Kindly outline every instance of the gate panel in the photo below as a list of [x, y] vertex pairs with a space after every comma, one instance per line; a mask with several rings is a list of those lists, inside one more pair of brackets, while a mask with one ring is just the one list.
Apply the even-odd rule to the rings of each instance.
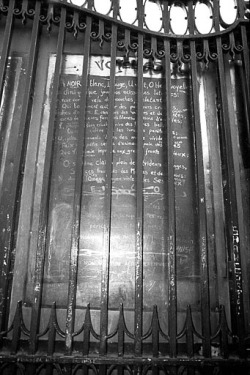
[[[157, 13], [162, 12], [162, 25], [159, 32], [151, 31], [146, 21], [148, 4], [137, 0], [137, 19], [129, 24], [122, 21], [124, 3], [113, 0], [108, 14], [97, 13], [93, 1], [80, 2], [56, 1], [2, 0], [0, 4], [1, 18], [0, 27], [1, 161], [0, 184], [2, 238], [0, 255], [1, 277], [1, 368], [2, 373], [102, 373], [139, 371], [158, 373], [189, 374], [222, 371], [236, 373], [238, 367], [249, 372], [249, 298], [248, 279], [249, 267], [247, 215], [248, 176], [249, 136], [249, 108], [247, 6], [243, 0], [237, 1], [237, 18], [233, 24], [226, 24], [220, 16], [220, 1], [206, 1], [202, 3], [213, 16], [213, 25], [209, 34], [202, 35], [196, 25], [198, 2], [186, 1], [180, 3], [165, 1], [158, 4]], [[171, 17], [174, 8], [187, 15], [187, 28], [184, 35], [174, 35]]]

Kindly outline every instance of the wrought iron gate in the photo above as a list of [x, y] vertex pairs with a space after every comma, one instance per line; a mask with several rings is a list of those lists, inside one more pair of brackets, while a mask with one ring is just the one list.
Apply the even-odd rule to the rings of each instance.
[[[98, 2], [87, 0], [78, 6], [67, 0], [0, 0], [0, 101], [1, 160], [0, 183], [1, 215], [0, 286], [0, 374], [74, 374], [101, 373], [229, 374], [250, 373], [249, 352], [250, 348], [249, 283], [250, 264], [249, 243], [249, 52], [247, 28], [249, 20], [249, 3], [243, 0], [231, 1], [234, 18], [231, 23], [224, 18], [220, 0], [186, 1], [130, 1], [130, 12], [134, 17], [134, 22], [127, 21], [125, 1], [110, 0], [105, 14], [100, 13]], [[206, 17], [204, 32], [198, 16], [198, 8], [203, 8]], [[158, 23], [152, 22], [150, 10], [155, 10]]]

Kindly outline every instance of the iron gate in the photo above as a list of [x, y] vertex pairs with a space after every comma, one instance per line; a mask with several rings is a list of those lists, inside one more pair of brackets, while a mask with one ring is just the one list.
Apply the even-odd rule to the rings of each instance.
[[[222, 4], [218, 1], [133, 1], [134, 22], [125, 21], [124, 2], [111, 1], [105, 14], [98, 12], [98, 3], [88, 0], [79, 6], [65, 0], [0, 0], [1, 28], [0, 94], [1, 98], [1, 236], [0, 371], [4, 374], [59, 374], [148, 372], [172, 374], [249, 373], [249, 223], [249, 67], [248, 26], [249, 4], [242, 0], [235, 1], [235, 19], [228, 23], [222, 15]], [[205, 7], [211, 27], [203, 33], [200, 29], [197, 12], [198, 7]], [[157, 9], [159, 27], [156, 31], [150, 19], [150, 9]], [[183, 17], [173, 21], [176, 8]], [[184, 32], [175, 31], [179, 21]]]

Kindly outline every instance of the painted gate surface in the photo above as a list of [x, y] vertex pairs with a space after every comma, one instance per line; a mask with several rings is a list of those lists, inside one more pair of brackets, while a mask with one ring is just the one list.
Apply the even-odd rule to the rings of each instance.
[[0, 374], [72, 374], [103, 373], [228, 374], [249, 373], [250, 328], [249, 291], [250, 258], [249, 249], [249, 37], [249, 3], [242, 0], [226, 2], [226, 9], [232, 8], [229, 17], [225, 11], [225, 1], [126, 1], [0, 0], [0, 133], [0, 197], [1, 211], [0, 288]]

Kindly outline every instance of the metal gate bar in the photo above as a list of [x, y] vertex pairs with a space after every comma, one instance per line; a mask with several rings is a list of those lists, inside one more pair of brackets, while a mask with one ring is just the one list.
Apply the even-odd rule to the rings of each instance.
[[[142, 330], [143, 323], [142, 319], [143, 297], [143, 155], [144, 157], [143, 148], [143, 34], [138, 32], [138, 54], [137, 59], [138, 63], [137, 74], [137, 138], [136, 161], [136, 229], [135, 227], [136, 235], [136, 242], [135, 279], [135, 321], [134, 325], [135, 345], [134, 349], [135, 353], [135, 356], [141, 356], [142, 352]], [[143, 4], [142, 0], [138, 0], [138, 26], [142, 28], [143, 22]]]
[[[27, 76], [25, 83], [18, 133], [18, 140], [16, 146], [15, 151], [14, 160], [11, 161], [11, 180], [8, 187], [4, 190], [1, 198], [2, 202], [1, 208], [2, 224], [7, 220], [8, 226], [8, 230], [5, 231], [4, 240], [1, 255], [5, 256], [0, 261], [3, 267], [0, 279], [3, 292], [3, 302], [0, 308], [0, 328], [4, 322], [5, 324], [8, 317], [4, 314], [8, 314], [7, 298], [11, 288], [11, 283], [8, 276], [10, 271], [11, 254], [13, 250], [13, 238], [18, 216], [17, 206], [19, 201], [18, 197], [20, 193], [20, 187], [22, 183], [21, 172], [23, 165], [25, 154], [29, 124], [32, 99], [31, 98], [33, 87], [33, 82], [36, 69], [36, 56], [38, 47], [38, 43], [40, 23], [40, 12], [41, 6], [40, 2], [36, 2], [34, 19], [32, 29], [30, 45], [29, 58], [26, 72]], [[6, 65], [8, 49], [9, 49], [11, 28], [7, 25], [7, 31], [8, 39], [3, 41], [7, 43], [7, 49], [4, 48], [4, 53], [2, 64], [3, 62], [2, 69]], [[13, 12], [14, 4], [14, 0], [11, 0], [9, 10]], [[9, 21], [11, 25], [13, 20], [9, 18], [9, 13], [8, 11], [7, 23]], [[3, 320], [1, 323], [1, 317]]]
[[6, 23], [4, 32], [3, 43], [3, 47], [1, 52], [0, 69], [0, 97], [2, 97], [3, 88], [4, 84], [4, 79], [8, 57], [9, 50], [11, 41], [11, 37], [13, 21], [13, 12], [15, 4], [15, 0], [11, 0], [8, 9], [8, 14], [6, 19]]
[[[9, 266], [10, 262], [10, 243], [11, 239], [10, 236], [10, 232], [5, 231], [2, 235], [1, 244], [2, 249], [3, 249], [0, 253], [0, 263], [3, 268], [0, 274], [0, 283], [2, 290], [2, 298], [3, 302], [0, 306], [0, 329], [4, 329], [4, 326], [6, 318], [7, 301], [8, 287], [8, 281], [6, 277], [8, 273]], [[4, 87], [4, 83], [7, 65], [9, 49], [10, 49], [12, 28], [13, 20], [13, 13], [15, 2], [16, 1], [12, 0], [8, 8], [8, 13], [6, 19], [3, 41], [3, 47], [1, 52], [0, 69], [0, 104], [1, 102]], [[7, 220], [9, 226], [9, 220], [13, 218], [13, 213], [9, 219], [8, 212], [6, 213], [5, 201], [0, 207], [0, 220], [3, 224]]]
[[241, 29], [242, 47], [243, 48], [242, 55], [242, 62], [243, 68], [242, 77], [241, 81], [243, 86], [243, 96], [245, 112], [245, 119], [246, 123], [245, 125], [247, 133], [248, 140], [248, 144], [250, 144], [250, 123], [249, 114], [250, 92], [250, 71], [249, 54], [249, 50], [248, 46], [247, 37], [246, 27], [245, 25], [241, 25]]
[[[112, 187], [113, 147], [114, 123], [115, 90], [116, 59], [117, 41], [117, 25], [113, 24], [112, 23], [111, 52], [110, 84], [108, 116], [106, 164], [105, 185], [105, 196], [104, 213], [103, 246], [102, 262], [101, 283], [101, 293], [100, 316], [100, 354], [105, 355], [107, 351], [108, 320], [109, 275], [110, 259], [110, 246], [111, 224]], [[116, 20], [118, 11], [118, 3], [114, 4], [113, 15]]]
[[[177, 298], [176, 275], [176, 223], [175, 200], [174, 169], [174, 151], [173, 146], [174, 142], [173, 137], [172, 120], [171, 85], [171, 73], [170, 50], [170, 42], [168, 39], [164, 39], [164, 51], [165, 55], [164, 62], [165, 86], [166, 91], [165, 96], [165, 112], [163, 108], [163, 113], [166, 117], [166, 121], [165, 125], [167, 129], [167, 169], [166, 173], [167, 177], [167, 189], [166, 193], [167, 199], [167, 225], [166, 232], [167, 230], [168, 266], [168, 300], [169, 304], [168, 329], [170, 349], [170, 356], [175, 357], [177, 353]], [[163, 14], [164, 32], [168, 34], [169, 32], [169, 18], [170, 16], [168, 11], [169, 3], [167, 0], [164, 4]]]
[[38, 240], [37, 251], [36, 255], [35, 276], [32, 310], [31, 321], [31, 326], [30, 349], [31, 353], [35, 353], [37, 346], [37, 335], [39, 330], [41, 309], [41, 305], [43, 285], [43, 278], [45, 258], [47, 234], [49, 203], [50, 181], [52, 170], [52, 164], [53, 146], [55, 129], [57, 105], [57, 100], [60, 81], [60, 76], [63, 58], [63, 51], [65, 32], [66, 10], [64, 6], [61, 9], [60, 21], [56, 54], [56, 60], [53, 84], [52, 99], [47, 138], [46, 153], [44, 167], [43, 185], [42, 190], [41, 203], [41, 207], [39, 219]]
[[[246, 88], [246, 105], [249, 104], [250, 98], [250, 72], [249, 53], [249, 49], [247, 39], [247, 34], [246, 25], [241, 25], [240, 28], [241, 32], [242, 48], [242, 60], [244, 71], [245, 80]], [[245, 16], [245, 10], [246, 4], [244, 4], [241, 0], [237, 0], [237, 2], [239, 10], [239, 16], [242, 18], [246, 17]], [[247, 122], [248, 139], [250, 143], [250, 129], [248, 111], [246, 111], [247, 121]]]
[[[196, 166], [197, 170], [197, 185], [198, 195], [197, 199], [198, 213], [199, 242], [200, 262], [201, 291], [200, 289], [201, 297], [201, 318], [203, 341], [203, 349], [205, 357], [210, 357], [211, 353], [210, 338], [210, 314], [209, 291], [208, 264], [207, 241], [206, 205], [205, 188], [204, 172], [202, 143], [201, 132], [201, 123], [199, 109], [197, 105], [199, 102], [198, 86], [197, 71], [196, 48], [195, 41], [190, 40], [191, 70], [192, 103], [193, 105], [195, 141]], [[191, 0], [188, 2], [190, 33], [194, 33], [194, 19], [193, 1]]]
[[86, 25], [84, 39], [83, 64], [81, 79], [81, 94], [79, 116], [80, 121], [79, 122], [76, 165], [75, 182], [72, 229], [71, 240], [70, 265], [69, 275], [68, 296], [67, 308], [66, 329], [66, 334], [65, 341], [67, 354], [71, 354], [72, 350], [75, 315], [75, 306], [77, 282], [78, 256], [79, 252], [80, 227], [81, 207], [83, 183], [84, 150], [86, 122], [85, 122], [87, 110], [88, 80], [88, 72], [90, 56], [90, 49], [91, 41], [90, 37], [92, 22], [92, 18], [88, 16], [86, 18]]
[[[236, 266], [241, 277], [240, 248], [240, 244], [236, 243], [237, 251], [235, 251], [234, 236], [234, 231], [239, 231], [238, 220], [237, 203], [236, 201], [235, 174], [232, 156], [232, 147], [230, 131], [230, 126], [227, 97], [226, 96], [227, 90], [225, 78], [224, 61], [223, 57], [221, 37], [216, 37], [216, 45], [218, 57], [218, 62], [217, 66], [218, 72], [218, 76], [219, 96], [221, 104], [221, 125], [222, 138], [225, 148], [223, 149], [222, 156], [225, 167], [225, 177], [227, 181], [224, 192], [225, 192], [225, 211], [227, 219], [226, 231], [227, 231], [228, 256], [229, 260], [229, 282], [233, 283], [234, 287], [230, 287], [231, 302], [232, 332], [239, 334], [240, 351], [241, 355], [244, 355], [243, 343], [244, 329], [243, 303], [242, 288], [241, 280], [239, 280], [240, 287], [237, 286], [236, 275]], [[219, 31], [219, 22], [217, 18], [219, 11], [218, 3], [216, 1], [214, 5], [215, 15], [215, 30]]]

